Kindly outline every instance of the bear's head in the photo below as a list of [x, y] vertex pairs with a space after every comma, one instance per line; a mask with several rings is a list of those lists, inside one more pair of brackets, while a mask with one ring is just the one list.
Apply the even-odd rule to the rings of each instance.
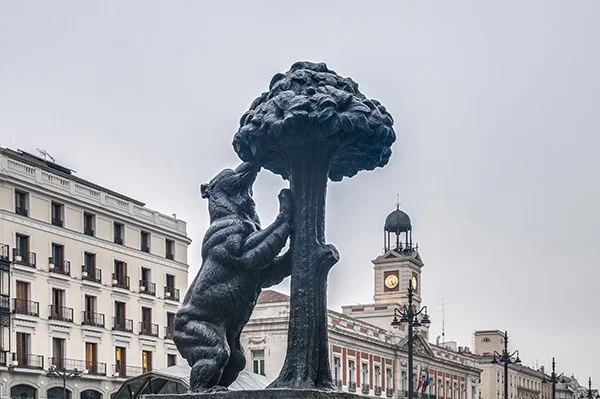
[[234, 170], [230, 169], [225, 169], [215, 176], [209, 183], [201, 185], [201, 197], [209, 200], [209, 211], [211, 222], [218, 219], [234, 215], [253, 222], [260, 228], [260, 222], [257, 215], [254, 202], [252, 198], [252, 186], [261, 167], [245, 161]]

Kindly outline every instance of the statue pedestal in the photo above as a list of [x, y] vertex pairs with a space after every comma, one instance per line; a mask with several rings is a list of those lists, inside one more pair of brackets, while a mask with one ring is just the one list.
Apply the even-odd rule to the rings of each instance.
[[215, 393], [181, 394], [147, 395], [143, 395], [143, 399], [363, 399], [364, 397], [352, 393], [342, 392], [331, 392], [315, 390], [277, 389], [266, 389], [268, 390], [238, 391], [214, 392]]

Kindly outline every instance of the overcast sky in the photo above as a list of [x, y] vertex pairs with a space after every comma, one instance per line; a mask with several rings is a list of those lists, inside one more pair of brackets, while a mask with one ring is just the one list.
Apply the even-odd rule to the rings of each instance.
[[[329, 279], [329, 307], [373, 301], [372, 260], [382, 252], [382, 226], [399, 193], [402, 207], [411, 217], [423, 260], [423, 295], [432, 315], [432, 339], [441, 332], [440, 298], [447, 298], [446, 337], [471, 346], [473, 329], [509, 329], [511, 349], [519, 349], [526, 364], [549, 364], [552, 356], [557, 358], [558, 371], [576, 375], [583, 384], [589, 375], [600, 385], [598, 334], [600, 330], [599, 244], [600, 218], [600, 158], [598, 152], [600, 72], [600, 1], [411, 2], [319, 1], [159, 2], [146, 0], [89, 2], [4, 1], [0, 5], [0, 145], [33, 151], [40, 146], [85, 178], [146, 202], [149, 207], [186, 219], [193, 244], [190, 248], [190, 281], [200, 266], [199, 245], [208, 223], [207, 203], [199, 197], [199, 185], [239, 161], [230, 144], [241, 116], [254, 98], [267, 89], [273, 74], [286, 71], [297, 60], [323, 61], [343, 76], [352, 76], [367, 96], [380, 100], [394, 116], [397, 139], [389, 166], [328, 186], [327, 238], [342, 254]], [[264, 170], [255, 185], [255, 198], [264, 224], [271, 222], [277, 210], [276, 194], [286, 182]]]

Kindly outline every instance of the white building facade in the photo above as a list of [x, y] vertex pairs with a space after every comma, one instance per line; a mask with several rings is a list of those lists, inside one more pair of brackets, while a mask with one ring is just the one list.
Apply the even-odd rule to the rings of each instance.
[[77, 177], [69, 169], [24, 152], [0, 147], [0, 397], [63, 398], [63, 379], [47, 374], [50, 369], [76, 371], [80, 378], [67, 380], [67, 398], [108, 399], [126, 378], [151, 370], [183, 362], [172, 340], [174, 317], [187, 286], [187, 249], [191, 241], [186, 234], [186, 222], [148, 209], [142, 203]]

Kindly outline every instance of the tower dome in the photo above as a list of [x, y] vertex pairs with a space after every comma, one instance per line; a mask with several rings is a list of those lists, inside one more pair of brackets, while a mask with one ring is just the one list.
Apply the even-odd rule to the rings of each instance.
[[398, 208], [387, 216], [385, 220], [385, 225], [384, 227], [385, 231], [397, 233], [410, 231], [412, 227], [410, 219], [408, 215], [404, 212]]

